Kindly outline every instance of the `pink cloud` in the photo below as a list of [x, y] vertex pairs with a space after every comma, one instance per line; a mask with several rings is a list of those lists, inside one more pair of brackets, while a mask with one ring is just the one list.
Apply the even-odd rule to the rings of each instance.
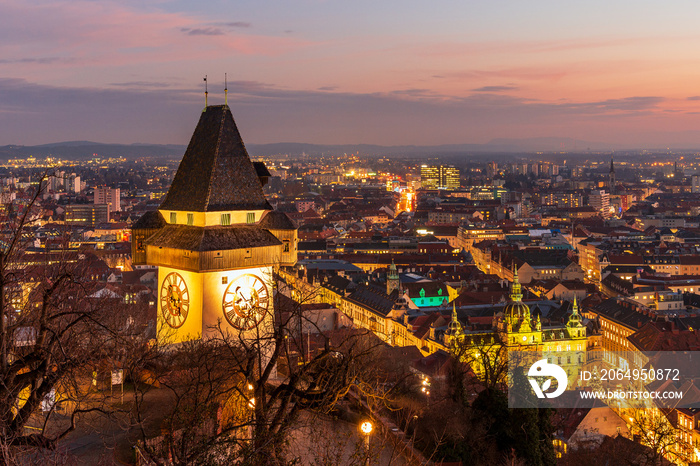
[[[3, 12], [3, 17], [0, 21], [0, 55], [6, 60], [25, 60], [40, 57], [59, 57], [70, 58], [89, 65], [124, 65], [147, 62], [153, 63], [212, 58], [233, 53], [252, 55], [277, 56], [311, 45], [309, 41], [286, 35], [278, 37], [252, 34], [248, 28], [239, 27], [235, 28], [211, 26], [205, 19], [148, 8], [140, 9], [115, 2], [99, 2], [82, 0], [41, 4], [20, 4], [7, 0], [0, 0], [0, 8]], [[189, 30], [212, 31], [216, 29], [221, 34], [188, 34]]]

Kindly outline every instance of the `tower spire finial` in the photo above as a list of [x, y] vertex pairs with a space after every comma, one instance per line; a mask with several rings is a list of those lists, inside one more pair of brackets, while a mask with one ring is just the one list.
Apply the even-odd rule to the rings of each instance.
[[567, 322], [567, 327], [581, 327], [582, 323], [581, 322], [582, 318], [579, 312], [576, 295], [574, 293], [574, 297], [572, 305], [572, 311]]
[[225, 104], [227, 107], [227, 90], [228, 92], [227, 85], [227, 73], [225, 73], [225, 90], [224, 88], [225, 96]]
[[203, 80], [205, 84], [205, 110], [208, 105], [208, 90], [207, 75], [204, 76]]
[[511, 300], [515, 302], [521, 301], [523, 296], [521, 291], [522, 289], [518, 279], [517, 268], [515, 261], [512, 262], [513, 276], [513, 280], [511, 288]]
[[453, 302], [453, 308], [450, 322], [448, 325], [447, 335], [451, 338], [458, 338], [463, 334], [463, 330], [460, 322], [459, 322], [456, 310], [456, 299]]

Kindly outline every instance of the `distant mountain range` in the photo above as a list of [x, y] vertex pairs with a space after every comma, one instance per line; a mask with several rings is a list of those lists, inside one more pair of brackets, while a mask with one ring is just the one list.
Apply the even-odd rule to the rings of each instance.
[[289, 153], [287, 154], [352, 153], [358, 152], [362, 154], [377, 155], [429, 155], [502, 153], [567, 152], [601, 151], [618, 150], [623, 147], [604, 143], [597, 143], [581, 141], [568, 138], [530, 138], [528, 139], [495, 139], [485, 144], [453, 144], [422, 146], [412, 145], [388, 146], [361, 144], [335, 145], [325, 145], [298, 143], [252, 144], [247, 146], [251, 154], [262, 156]]
[[96, 154], [101, 158], [123, 157], [130, 160], [143, 157], [160, 159], [179, 158], [184, 154], [185, 146], [181, 145], [133, 144], [106, 144], [87, 141], [69, 141], [32, 146], [24, 146], [14, 145], [0, 146], [0, 160], [18, 159], [25, 159], [30, 156], [42, 159], [49, 157], [72, 160], [89, 160]]
[[[625, 150], [625, 147], [611, 144], [581, 141], [569, 138], [530, 138], [526, 139], [495, 139], [485, 144], [458, 144], [423, 146], [412, 145], [398, 146], [388, 146], [361, 144], [329, 145], [298, 143], [248, 144], [248, 150], [252, 157], [285, 154], [296, 156], [303, 154], [311, 156], [323, 154], [334, 155], [357, 153], [364, 155], [387, 156], [437, 156], [484, 155], [497, 153], [506, 154], [519, 153], [523, 154], [539, 152], [556, 153], [561, 152], [578, 153]], [[100, 158], [123, 157], [129, 160], [144, 158], [167, 160], [179, 160], [185, 152], [186, 146], [182, 145], [136, 144], [106, 144], [87, 141], [69, 141], [35, 146], [22, 146], [14, 145], [0, 146], [0, 161], [17, 158], [25, 159], [30, 155], [40, 159], [51, 157], [73, 160], [90, 160], [96, 153]]]

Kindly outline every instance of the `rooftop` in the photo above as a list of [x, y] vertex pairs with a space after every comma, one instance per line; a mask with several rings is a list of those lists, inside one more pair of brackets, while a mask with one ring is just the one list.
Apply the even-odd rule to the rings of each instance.
[[227, 105], [207, 106], [202, 113], [170, 188], [161, 205], [161, 210], [171, 210], [197, 212], [243, 210], [272, 210], [265, 198], [257, 170], [251, 161], [229, 108]]

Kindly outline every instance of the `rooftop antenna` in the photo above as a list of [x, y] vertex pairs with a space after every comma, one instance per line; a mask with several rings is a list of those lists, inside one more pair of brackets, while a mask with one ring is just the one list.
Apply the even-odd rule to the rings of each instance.
[[227, 73], [225, 73], [225, 105], [227, 106]]
[[208, 89], [207, 80], [207, 76], [206, 74], [204, 78], [203, 78], [205, 85], [205, 110], [208, 105]]

